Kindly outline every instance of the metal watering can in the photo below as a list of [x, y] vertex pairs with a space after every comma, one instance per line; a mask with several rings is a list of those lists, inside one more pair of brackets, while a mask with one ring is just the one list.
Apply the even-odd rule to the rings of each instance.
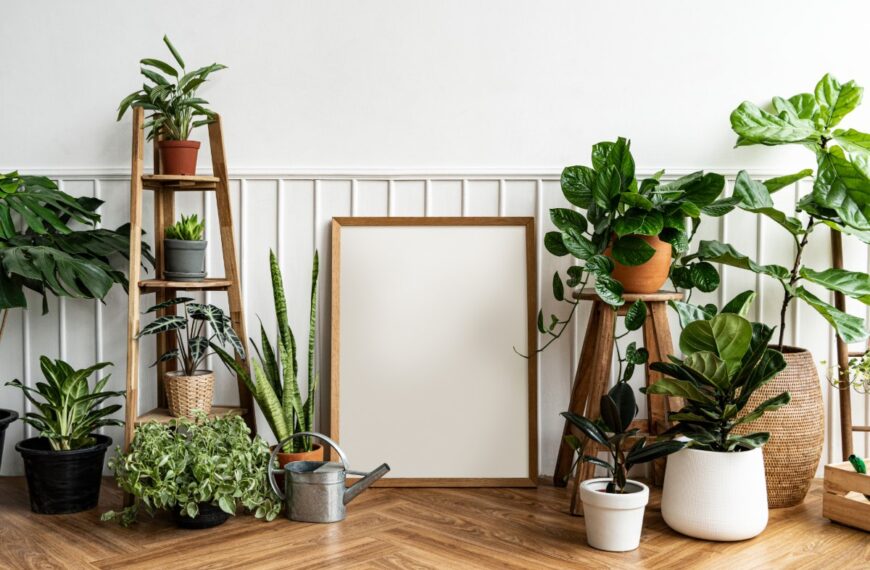
[[[269, 482], [275, 493], [286, 503], [287, 515], [289, 519], [302, 522], [329, 523], [344, 520], [346, 516], [346, 505], [373, 483], [390, 471], [390, 467], [385, 463], [368, 473], [350, 470], [346, 456], [337, 443], [326, 436], [315, 432], [299, 432], [279, 442], [272, 452], [269, 464]], [[305, 436], [319, 439], [337, 452], [342, 464], [322, 461], [297, 461], [286, 464], [283, 469], [273, 468], [275, 457], [284, 444], [292, 439]], [[362, 476], [360, 480], [349, 487], [344, 486], [347, 474]], [[275, 473], [283, 473], [285, 492], [280, 491], [275, 478]]]

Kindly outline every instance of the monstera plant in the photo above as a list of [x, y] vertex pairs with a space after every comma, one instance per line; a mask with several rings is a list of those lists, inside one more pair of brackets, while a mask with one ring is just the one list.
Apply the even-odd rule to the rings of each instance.
[[[111, 261], [117, 256], [129, 258], [129, 223], [114, 230], [96, 227], [102, 218], [97, 211], [103, 202], [93, 197], [74, 197], [59, 190], [57, 185], [47, 177], [21, 175], [15, 172], [0, 175], [0, 308], [3, 324], [10, 308], [27, 308], [25, 288], [42, 295], [42, 312], [48, 312], [47, 294], [84, 299], [103, 299], [115, 283], [127, 288], [127, 280], [124, 274], [112, 266]], [[154, 260], [147, 245], [143, 243], [143, 257], [153, 264]]]
[[[863, 88], [851, 81], [842, 84], [828, 74], [819, 81], [813, 93], [801, 93], [788, 98], [773, 97], [770, 108], [763, 109], [748, 101], [742, 103], [731, 113], [731, 126], [738, 136], [737, 146], [757, 145], [774, 146], [792, 144], [803, 146], [815, 154], [816, 172], [808, 168], [797, 173], [760, 182], [752, 179], [744, 170], [739, 173], [734, 188], [734, 197], [741, 209], [768, 217], [782, 227], [794, 242], [794, 257], [790, 267], [773, 264], [759, 264], [729, 245], [716, 241], [702, 241], [697, 252], [698, 259], [741, 268], [774, 279], [783, 289], [778, 345], [782, 349], [788, 307], [794, 299], [802, 300], [829, 322], [844, 341], [849, 343], [861, 341], [867, 337], [863, 318], [839, 310], [807, 289], [803, 283], [812, 283], [870, 305], [870, 277], [865, 273], [833, 268], [811, 268], [803, 264], [803, 254], [814, 231], [821, 225], [854, 236], [865, 243], [870, 243], [870, 135], [853, 129], [837, 128], [842, 120], [861, 103]], [[774, 207], [772, 194], [800, 180], [814, 175], [813, 190], [798, 201], [797, 210], [801, 217], [791, 216]]]

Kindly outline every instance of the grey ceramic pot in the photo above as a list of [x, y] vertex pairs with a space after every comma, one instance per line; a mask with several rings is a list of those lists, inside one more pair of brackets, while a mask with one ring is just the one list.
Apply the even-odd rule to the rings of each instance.
[[164, 243], [165, 266], [164, 270], [165, 278], [178, 281], [193, 281], [205, 278], [205, 253], [207, 245], [207, 240], [190, 241], [186, 240], [180, 240], [165, 238]]

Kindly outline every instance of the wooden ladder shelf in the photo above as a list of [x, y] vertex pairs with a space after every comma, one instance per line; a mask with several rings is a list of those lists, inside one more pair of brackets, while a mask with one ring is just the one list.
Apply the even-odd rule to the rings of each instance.
[[[168, 410], [161, 380], [166, 371], [176, 370], [176, 361], [167, 361], [157, 365], [158, 408], [140, 414], [138, 407], [140, 356], [137, 335], [140, 329], [141, 295], [156, 294], [155, 304], [175, 298], [178, 291], [224, 291], [228, 294], [229, 315], [234, 329], [245, 344], [247, 338], [241, 293], [229, 192], [228, 177], [220, 117], [216, 116], [214, 122], [208, 125], [213, 176], [185, 176], [160, 174], [161, 167], [156, 145], [154, 152], [154, 174], [143, 173], [145, 144], [143, 127], [145, 111], [141, 108], [133, 108], [133, 121], [130, 218], [130, 247], [127, 364], [127, 397], [125, 435], [125, 450], [133, 440], [135, 426], [146, 421], [168, 422], [171, 418]], [[194, 282], [183, 282], [164, 279], [164, 250], [162, 241], [165, 229], [175, 222], [175, 191], [211, 191], [215, 193], [220, 230], [220, 239], [226, 277], [206, 279]], [[144, 190], [153, 190], [154, 196], [155, 279], [141, 279], [142, 206]], [[255, 431], [253, 399], [247, 388], [239, 381], [239, 405], [214, 405], [212, 415], [241, 414], [251, 429]], [[161, 354], [175, 347], [175, 338], [160, 334], [157, 338], [157, 353]], [[176, 306], [162, 310], [159, 315], [175, 314]]]

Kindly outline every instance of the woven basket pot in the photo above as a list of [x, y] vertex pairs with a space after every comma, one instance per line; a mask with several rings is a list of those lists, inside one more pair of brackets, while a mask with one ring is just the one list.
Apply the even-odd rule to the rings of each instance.
[[784, 370], [754, 393], [744, 410], [748, 412], [764, 401], [785, 391], [791, 394], [791, 402], [778, 410], [766, 413], [758, 420], [737, 427], [733, 432], [741, 434], [760, 432], [770, 432], [770, 439], [763, 449], [769, 508], [790, 507], [801, 503], [805, 498], [821, 457], [824, 435], [824, 420], [822, 394], [816, 364], [811, 353], [804, 349], [786, 346], [782, 350], [787, 366]]
[[211, 411], [215, 380], [214, 372], [206, 370], [198, 370], [195, 375], [187, 376], [180, 372], [175, 371], [167, 372], [164, 376], [164, 387], [170, 414], [176, 417], [193, 417], [194, 410], [199, 410], [208, 415]]

